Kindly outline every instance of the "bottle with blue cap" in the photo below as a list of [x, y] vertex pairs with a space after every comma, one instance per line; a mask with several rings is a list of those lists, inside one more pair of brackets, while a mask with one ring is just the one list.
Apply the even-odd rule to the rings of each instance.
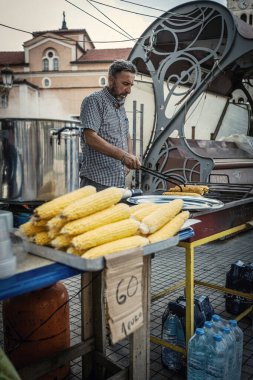
[[[162, 339], [173, 345], [177, 345], [177, 324], [178, 319], [177, 315], [173, 314], [169, 314], [164, 323], [162, 331]], [[162, 347], [162, 362], [166, 368], [177, 371], [181, 369], [181, 359], [180, 354], [176, 351], [166, 347]]]
[[227, 321], [219, 316], [220, 315], [214, 314], [212, 317], [213, 327], [215, 331], [215, 332], [219, 334], [220, 333], [220, 329], [224, 329], [222, 328], [228, 325], [228, 321]]
[[206, 350], [207, 358], [206, 372], [206, 376], [204, 380], [228, 380], [228, 348], [226, 343], [221, 334], [214, 334], [211, 343], [207, 346]]
[[197, 328], [195, 333], [189, 341], [188, 345], [187, 366], [187, 380], [206, 380], [206, 374], [207, 350], [207, 342], [205, 332], [203, 328]]
[[212, 341], [212, 337], [214, 333], [215, 335], [214, 325], [212, 321], [205, 321], [203, 328], [207, 338], [207, 341], [211, 342]]
[[228, 327], [223, 327], [223, 329], [221, 330], [223, 334], [223, 338], [224, 338], [227, 344], [228, 352], [228, 378], [231, 379], [232, 379], [236, 364], [236, 354], [235, 337], [230, 328]]
[[234, 335], [235, 339], [235, 354], [236, 358], [235, 363], [236, 361], [235, 369], [232, 375], [231, 379], [234, 380], [240, 380], [241, 378], [242, 361], [243, 349], [243, 332], [238, 325], [236, 320], [229, 320], [229, 325], [231, 329], [231, 331]]

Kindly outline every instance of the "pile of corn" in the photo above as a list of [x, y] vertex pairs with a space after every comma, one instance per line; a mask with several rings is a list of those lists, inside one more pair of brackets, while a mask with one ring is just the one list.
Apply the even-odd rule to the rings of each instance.
[[124, 194], [124, 189], [112, 187], [99, 192], [92, 186], [86, 186], [38, 206], [35, 210], [30, 220], [19, 228], [21, 234], [36, 244], [49, 246], [76, 255], [89, 259], [120, 251], [138, 247], [173, 237], [181, 228], [184, 223], [189, 217], [189, 211], [182, 211], [183, 201], [178, 199], [166, 204], [143, 203], [132, 207], [120, 202]]
[[209, 187], [204, 185], [183, 185], [185, 186], [180, 185], [179, 187], [179, 185], [169, 189], [168, 191], [163, 193], [163, 195], [173, 195], [190, 196], [194, 196], [199, 197], [204, 195], [209, 192]]

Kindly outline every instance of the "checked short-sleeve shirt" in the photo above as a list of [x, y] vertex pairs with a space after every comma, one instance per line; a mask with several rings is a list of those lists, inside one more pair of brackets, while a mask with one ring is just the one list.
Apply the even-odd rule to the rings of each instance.
[[[109, 92], [106, 87], [102, 90], [94, 93], [85, 98], [82, 103], [80, 116], [82, 128], [94, 130], [98, 135], [109, 143], [128, 152], [128, 142], [129, 124], [124, 105], [119, 103]], [[125, 170], [124, 166], [120, 161], [96, 151], [85, 143], [84, 136], [82, 136], [81, 145], [83, 156], [83, 160], [80, 172], [80, 178], [85, 177], [91, 180], [106, 186], [125, 187]]]

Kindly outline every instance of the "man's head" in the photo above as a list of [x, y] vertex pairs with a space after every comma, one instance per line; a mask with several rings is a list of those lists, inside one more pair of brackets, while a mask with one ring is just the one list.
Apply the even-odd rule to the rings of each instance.
[[135, 66], [132, 62], [124, 60], [116, 60], [110, 65], [108, 73], [108, 86], [111, 93], [117, 100], [123, 100], [127, 95], [131, 93], [131, 88], [133, 85], [135, 77], [137, 70]]

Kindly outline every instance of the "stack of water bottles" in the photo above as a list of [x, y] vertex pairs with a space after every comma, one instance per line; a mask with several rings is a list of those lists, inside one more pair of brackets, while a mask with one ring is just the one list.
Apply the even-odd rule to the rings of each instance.
[[197, 328], [195, 333], [189, 341], [188, 345], [187, 366], [187, 379], [190, 380], [241, 380], [241, 374], [243, 347], [243, 333], [237, 324], [237, 320], [226, 320], [215, 314], [213, 316], [211, 321], [206, 321], [203, 328]]

